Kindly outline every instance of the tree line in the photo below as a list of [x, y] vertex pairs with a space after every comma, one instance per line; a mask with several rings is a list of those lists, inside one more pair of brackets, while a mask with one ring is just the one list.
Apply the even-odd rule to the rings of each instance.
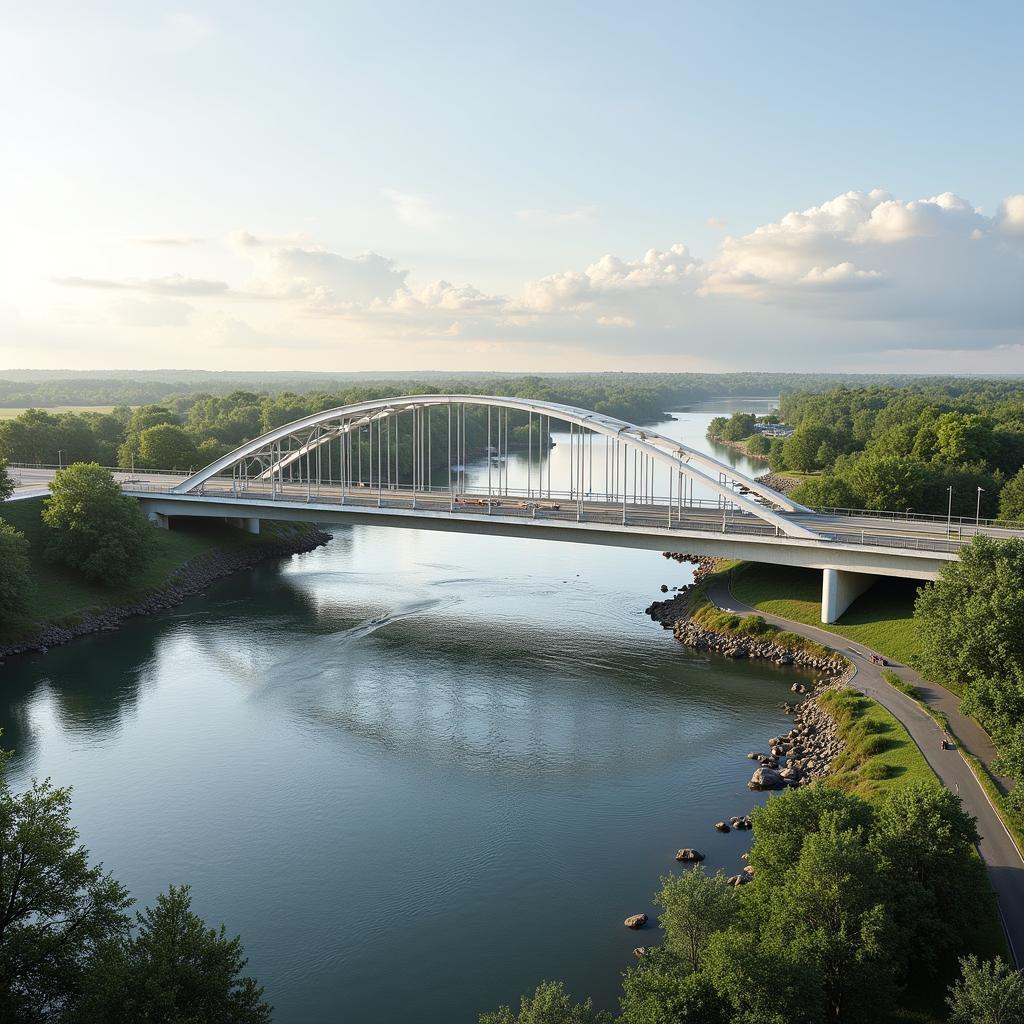
[[[797, 501], [816, 507], [847, 507], [940, 514], [950, 511], [955, 515], [1024, 520], [1024, 383], [1014, 380], [919, 380], [904, 386], [836, 387], [823, 392], [783, 392], [778, 414], [795, 432], [786, 439], [758, 438], [754, 454], [767, 454], [773, 471], [812, 474], [792, 494]], [[744, 424], [730, 421], [724, 428], [728, 434], [744, 428]]]

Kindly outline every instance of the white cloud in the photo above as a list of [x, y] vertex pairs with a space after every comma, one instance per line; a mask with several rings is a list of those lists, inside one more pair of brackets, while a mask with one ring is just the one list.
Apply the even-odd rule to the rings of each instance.
[[596, 322], [599, 326], [621, 328], [628, 328], [636, 326], [636, 322], [628, 317], [622, 316], [616, 316], [602, 315], [597, 318]]
[[322, 248], [278, 247], [261, 254], [260, 275], [251, 287], [256, 294], [285, 299], [300, 299], [321, 308], [330, 307], [354, 308], [368, 306], [376, 301], [390, 299], [404, 284], [408, 272], [398, 268], [393, 260], [369, 251], [350, 259]]
[[404, 223], [419, 230], [431, 231], [440, 227], [447, 218], [445, 214], [433, 206], [428, 200], [423, 197], [389, 188], [384, 188], [382, 193], [392, 204], [396, 216]]

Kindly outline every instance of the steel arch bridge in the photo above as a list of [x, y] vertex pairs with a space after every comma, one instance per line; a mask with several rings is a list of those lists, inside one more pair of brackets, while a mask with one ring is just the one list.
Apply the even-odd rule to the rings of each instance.
[[[380, 505], [406, 499], [425, 508], [444, 500], [452, 510], [478, 511], [516, 502], [521, 509], [562, 512], [562, 506], [620, 508], [624, 523], [631, 509], [652, 505], [667, 510], [669, 526], [695, 507], [710, 507], [755, 517], [778, 535], [810, 539], [819, 536], [785, 514], [810, 511], [782, 494], [695, 449], [649, 429], [577, 407], [531, 399], [475, 395], [410, 395], [361, 402], [313, 413], [250, 440], [172, 488], [172, 493], [200, 495], [229, 485], [232, 495], [250, 497], [264, 493], [273, 499], [305, 493], [307, 499], [364, 502], [375, 494]], [[558, 477], [552, 478], [551, 424], [569, 428], [568, 459], [560, 459]], [[527, 481], [510, 484], [507, 463], [510, 452], [527, 455]], [[468, 480], [467, 463], [473, 457], [487, 458], [486, 479]]]

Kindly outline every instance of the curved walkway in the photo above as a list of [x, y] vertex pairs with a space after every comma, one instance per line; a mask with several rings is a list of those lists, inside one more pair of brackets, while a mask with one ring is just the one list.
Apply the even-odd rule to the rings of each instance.
[[[979, 851], [986, 865], [996, 895], [1011, 954], [1019, 966], [1024, 955], [1024, 860], [981, 785], [958, 751], [941, 749], [942, 729], [917, 702], [886, 683], [880, 667], [869, 660], [870, 650], [828, 631], [763, 612], [740, 602], [730, 591], [729, 576], [712, 582], [707, 591], [709, 599], [722, 609], [741, 614], [759, 614], [768, 622], [806, 637], [841, 653], [855, 663], [858, 688], [881, 704], [901, 722], [943, 784], [958, 794], [966, 811], [976, 819], [981, 838]], [[957, 700], [954, 695], [921, 679], [916, 673], [901, 669], [901, 673], [927, 694], [928, 701], [948, 714], [953, 728], [961, 738], [969, 737], [969, 749], [981, 759], [982, 754], [978, 747], [992, 749], [990, 740], [977, 724], [946, 705]]]

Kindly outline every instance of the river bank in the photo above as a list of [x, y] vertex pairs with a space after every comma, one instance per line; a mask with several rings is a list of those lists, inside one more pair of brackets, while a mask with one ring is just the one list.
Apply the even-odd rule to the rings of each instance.
[[29, 636], [0, 642], [0, 659], [31, 652], [44, 653], [53, 647], [62, 646], [81, 636], [118, 629], [126, 619], [155, 614], [179, 604], [187, 598], [199, 593], [216, 581], [263, 562], [313, 550], [329, 541], [331, 536], [312, 524], [274, 523], [270, 534], [241, 547], [215, 547], [193, 557], [167, 574], [163, 581], [128, 602], [77, 612], [43, 624]]

